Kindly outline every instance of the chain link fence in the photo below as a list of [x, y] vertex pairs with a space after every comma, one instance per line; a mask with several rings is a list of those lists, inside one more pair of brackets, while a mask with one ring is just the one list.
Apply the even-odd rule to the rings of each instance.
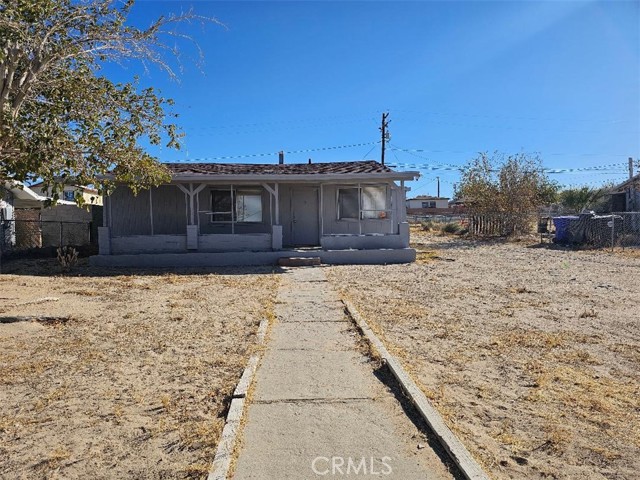
[[610, 214], [598, 215], [592, 214], [566, 215], [549, 218], [550, 229], [554, 234], [553, 241], [560, 244], [575, 245], [585, 245], [600, 248], [608, 247], [612, 248], [619, 247], [640, 247], [640, 212], [615, 212]]
[[482, 215], [461, 214], [453, 215], [439, 215], [409, 216], [408, 221], [416, 223], [435, 225], [441, 230], [448, 224], [457, 224], [460, 228], [456, 231], [467, 233], [471, 235], [488, 237], [495, 236], [503, 237], [515, 234], [539, 234], [541, 241], [548, 240], [558, 244], [595, 247], [593, 248], [640, 247], [640, 212], [618, 212], [603, 214], [586, 213], [580, 214], [568, 214], [564, 212], [532, 212], [534, 213], [510, 214], [494, 213]]
[[89, 251], [97, 247], [97, 236], [91, 222], [52, 221], [42, 220], [11, 219], [0, 221], [0, 254], [3, 258], [20, 257], [36, 257], [54, 255], [58, 246], [71, 246], [83, 250]]

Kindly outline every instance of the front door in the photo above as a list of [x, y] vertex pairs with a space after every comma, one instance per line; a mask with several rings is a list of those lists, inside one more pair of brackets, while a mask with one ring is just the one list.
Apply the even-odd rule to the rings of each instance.
[[295, 246], [314, 246], [319, 245], [319, 228], [318, 187], [293, 187], [291, 190], [291, 209], [292, 217], [291, 232], [292, 244]]

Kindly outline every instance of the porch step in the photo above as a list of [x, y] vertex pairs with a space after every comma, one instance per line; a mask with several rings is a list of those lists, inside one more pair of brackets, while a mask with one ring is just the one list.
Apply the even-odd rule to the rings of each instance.
[[306, 266], [315, 266], [321, 264], [321, 257], [282, 257], [278, 259], [278, 265], [281, 266], [291, 267]]

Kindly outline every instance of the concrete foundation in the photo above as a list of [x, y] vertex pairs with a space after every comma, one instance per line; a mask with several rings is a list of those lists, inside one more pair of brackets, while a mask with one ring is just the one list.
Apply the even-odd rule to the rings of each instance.
[[279, 258], [319, 257], [324, 264], [388, 264], [409, 263], [415, 261], [416, 253], [414, 249], [406, 248], [402, 249], [344, 250], [292, 250], [261, 252], [190, 253], [166, 253], [125, 255], [99, 255], [90, 257], [91, 266], [152, 268], [173, 267], [177, 268], [184, 267], [236, 266], [245, 265], [276, 265]]

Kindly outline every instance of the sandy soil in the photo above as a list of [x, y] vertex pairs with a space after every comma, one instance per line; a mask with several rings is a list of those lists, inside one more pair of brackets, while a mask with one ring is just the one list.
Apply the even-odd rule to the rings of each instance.
[[412, 265], [330, 267], [327, 274], [344, 296], [349, 297], [402, 361], [460, 438], [494, 478], [590, 478], [636, 479], [640, 466], [640, 258], [633, 255], [537, 248], [522, 243], [482, 242], [412, 232], [412, 239], [419, 250], [418, 261]]
[[[53, 323], [27, 322], [0, 324], [0, 478], [202, 478], [210, 466], [223, 423], [230, 396], [250, 354], [259, 320], [271, 314], [277, 278], [269, 269], [222, 270], [215, 272], [152, 272], [94, 271], [83, 265], [67, 276], [56, 274], [45, 261], [19, 263], [17, 273], [0, 275], [0, 317], [26, 315], [70, 317], [66, 322]], [[4, 271], [17, 269], [16, 264], [4, 265]], [[36, 302], [44, 297], [55, 297], [59, 300]]]

